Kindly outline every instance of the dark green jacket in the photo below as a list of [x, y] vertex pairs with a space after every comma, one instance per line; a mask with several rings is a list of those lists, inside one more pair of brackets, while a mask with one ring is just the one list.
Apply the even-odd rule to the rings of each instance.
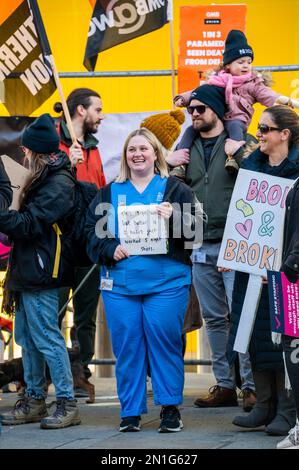
[[224, 130], [219, 136], [216, 142], [211, 155], [209, 166], [207, 172], [205, 168], [203, 148], [201, 142], [201, 138], [197, 137], [194, 141], [190, 153], [190, 161], [186, 169], [186, 184], [192, 188], [196, 195], [198, 200], [203, 204], [203, 211], [207, 214], [208, 218], [204, 228], [204, 240], [214, 240], [222, 238], [226, 221], [227, 214], [236, 177], [229, 174], [224, 167], [227, 156], [224, 152], [224, 144], [228, 134]]

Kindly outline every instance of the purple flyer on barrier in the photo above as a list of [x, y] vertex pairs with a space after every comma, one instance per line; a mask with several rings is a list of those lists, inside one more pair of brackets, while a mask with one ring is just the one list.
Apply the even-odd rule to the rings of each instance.
[[290, 283], [283, 272], [268, 271], [268, 284], [270, 309], [271, 327], [271, 331], [278, 333], [282, 333], [294, 337], [299, 337], [299, 280], [295, 283]]

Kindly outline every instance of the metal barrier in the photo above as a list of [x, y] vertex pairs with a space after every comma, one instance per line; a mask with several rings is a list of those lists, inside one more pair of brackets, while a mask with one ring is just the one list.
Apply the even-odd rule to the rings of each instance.
[[[100, 78], [123, 77], [142, 77], [165, 76], [172, 76], [172, 70], [142, 70], [136, 71], [116, 71], [94, 72], [60, 72], [59, 75], [60, 78]], [[293, 65], [269, 66], [260, 66], [254, 67], [254, 70], [259, 71], [282, 72], [299, 71], [299, 64], [295, 64]], [[179, 71], [175, 70], [175, 75], [177, 75]]]
[[[211, 360], [191, 359], [189, 360], [185, 360], [184, 363], [186, 365], [193, 365], [210, 366], [212, 365], [212, 361]], [[116, 360], [114, 359], [107, 358], [105, 359], [94, 359], [89, 362], [90, 365], [114, 365], [116, 364]]]

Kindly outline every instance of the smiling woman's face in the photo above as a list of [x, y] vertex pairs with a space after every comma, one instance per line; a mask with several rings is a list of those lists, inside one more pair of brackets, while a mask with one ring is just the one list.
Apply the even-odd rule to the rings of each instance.
[[[278, 130], [270, 130], [266, 133], [263, 133], [259, 130], [257, 130], [256, 135], [259, 141], [260, 145], [260, 150], [267, 155], [271, 155], [282, 143], [282, 131]], [[271, 128], [276, 128], [278, 127], [272, 118], [270, 113], [264, 112], [261, 116], [259, 123], [259, 125], [265, 125]]]
[[128, 166], [130, 169], [131, 173], [134, 173], [142, 175], [145, 174], [147, 175], [151, 173], [154, 174], [154, 168], [157, 157], [153, 147], [146, 138], [140, 135], [136, 135], [129, 140], [126, 152], [126, 157]]

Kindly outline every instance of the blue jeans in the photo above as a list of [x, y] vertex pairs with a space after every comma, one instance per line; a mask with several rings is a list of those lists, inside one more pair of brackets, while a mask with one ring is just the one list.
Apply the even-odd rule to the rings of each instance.
[[[233, 372], [229, 365], [226, 353], [229, 328], [229, 315], [231, 307], [235, 272], [218, 272], [217, 261], [221, 243], [212, 243], [204, 242], [202, 247], [198, 250], [195, 250], [193, 256], [201, 252], [201, 262], [193, 262], [193, 282], [202, 310], [202, 314], [206, 324], [206, 329], [212, 357], [212, 367], [218, 385], [225, 388], [231, 389], [235, 389], [235, 381]], [[239, 353], [240, 373], [242, 384], [242, 389], [249, 388], [253, 391], [255, 388], [251, 368], [249, 354], [243, 354]]]
[[73, 387], [73, 382], [68, 353], [66, 347], [65, 341], [58, 327], [58, 289], [51, 289], [31, 292], [21, 292], [15, 314], [15, 342], [22, 347], [22, 357], [24, 372], [24, 377], [27, 387], [27, 394], [37, 399], [45, 398], [45, 361], [47, 362], [50, 372], [51, 378], [56, 390], [56, 399], [63, 398], [70, 400], [74, 400]]
[[121, 417], [136, 416], [147, 412], [146, 397], [146, 382], [148, 367], [150, 367], [155, 405], [180, 405], [183, 400], [184, 374], [184, 365], [182, 351], [182, 330], [189, 292], [189, 285], [184, 287], [169, 289], [158, 293], [143, 295], [127, 295], [106, 291], [102, 291], [107, 321], [111, 334], [113, 349], [117, 361], [115, 370], [116, 374], [118, 394], [121, 404]]

